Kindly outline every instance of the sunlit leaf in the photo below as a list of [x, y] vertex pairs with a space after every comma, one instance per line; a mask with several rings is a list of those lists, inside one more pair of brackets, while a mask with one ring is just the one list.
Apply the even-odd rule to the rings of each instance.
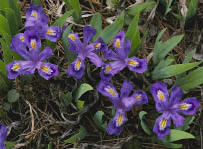
[[87, 92], [93, 90], [93, 87], [90, 85], [86, 83], [81, 84], [80, 86], [76, 91], [75, 98], [76, 100], [80, 99], [81, 96]]

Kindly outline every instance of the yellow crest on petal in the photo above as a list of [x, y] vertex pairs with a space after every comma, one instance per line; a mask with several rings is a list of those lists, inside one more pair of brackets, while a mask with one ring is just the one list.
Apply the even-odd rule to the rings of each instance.
[[18, 71], [21, 67], [20, 64], [14, 64], [11, 69], [14, 71]]
[[69, 38], [74, 41], [75, 39], [76, 41], [76, 36], [73, 34], [69, 34], [68, 37]]
[[121, 114], [119, 114], [117, 119], [116, 122], [118, 126], [121, 126], [123, 122], [123, 115]]
[[32, 12], [31, 16], [35, 17], [37, 19], [38, 16], [36, 11], [32, 11]]
[[105, 88], [106, 91], [113, 96], [116, 96], [116, 93], [114, 89], [110, 87]]
[[101, 47], [101, 43], [98, 43], [94, 45], [95, 50], [96, 49], [99, 49]]
[[50, 29], [48, 29], [46, 33], [49, 35], [53, 35], [54, 31]]
[[165, 129], [167, 122], [167, 120], [166, 119], [162, 119], [159, 124], [160, 126], [161, 131], [162, 130]]
[[31, 40], [31, 47], [34, 49], [36, 49], [36, 41], [35, 40]]
[[23, 43], [25, 39], [24, 36], [20, 36], [20, 39]]
[[41, 66], [40, 69], [44, 72], [48, 74], [51, 74], [53, 72], [52, 69], [51, 69], [47, 66]]
[[178, 106], [180, 107], [179, 108], [182, 110], [189, 110], [187, 109], [191, 108], [192, 105], [190, 104], [182, 104]]
[[120, 46], [120, 39], [116, 39], [115, 45], [118, 49]]
[[159, 90], [157, 94], [159, 100], [163, 101], [164, 100], [164, 96], [162, 91]]
[[109, 65], [108, 64], [105, 68], [104, 72], [107, 73], [109, 73], [111, 69], [111, 66]]
[[81, 67], [81, 59], [78, 59], [76, 63], [75, 64], [75, 69], [78, 71]]
[[140, 101], [141, 99], [141, 95], [137, 95], [136, 98], [136, 100]]
[[137, 66], [139, 63], [135, 60], [129, 60], [127, 63], [132, 66]]

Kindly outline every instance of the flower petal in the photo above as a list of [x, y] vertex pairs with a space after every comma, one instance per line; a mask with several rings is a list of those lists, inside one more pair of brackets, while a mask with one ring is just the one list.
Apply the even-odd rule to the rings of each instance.
[[120, 98], [124, 97], [128, 97], [132, 90], [134, 86], [135, 85], [131, 82], [126, 80], [124, 80], [122, 86], [120, 96]]
[[110, 60], [119, 60], [119, 55], [118, 57], [117, 52], [116, 54], [113, 50], [109, 49], [108, 50], [104, 52], [104, 58]]
[[107, 81], [101, 80], [99, 84], [98, 83], [97, 88], [98, 92], [99, 92], [104, 96], [108, 97], [111, 101], [113, 104], [117, 104], [116, 103], [118, 100], [119, 96], [116, 90], [113, 85], [109, 82]]
[[85, 67], [84, 60], [79, 57], [72, 63], [71, 63], [68, 69], [68, 73], [69, 75], [74, 77], [78, 79], [82, 78], [82, 77], [84, 73]]
[[109, 65], [111, 68], [111, 70], [109, 72], [110, 74], [114, 76], [114, 75], [123, 70], [126, 66], [126, 64], [121, 61], [113, 61], [115, 62], [110, 62]]
[[89, 26], [85, 26], [83, 29], [83, 36], [84, 38], [83, 43], [88, 44], [90, 40], [94, 37], [96, 33], [96, 29], [92, 28], [94, 27]]
[[103, 41], [101, 37], [99, 37], [96, 41], [90, 44], [91, 45], [94, 47], [94, 52], [107, 52], [108, 48], [108, 47], [104, 41]]
[[100, 73], [101, 80], [108, 81], [110, 81], [112, 77], [112, 75], [106, 71], [106, 67], [107, 68], [110, 66], [107, 64], [103, 64], [103, 68], [102, 66]]
[[172, 87], [171, 92], [170, 99], [169, 100], [171, 104], [175, 104], [178, 103], [179, 99], [181, 99], [183, 94], [182, 89], [181, 91], [180, 87], [177, 86], [173, 88]]
[[57, 76], [58, 74], [58, 66], [50, 63], [39, 62], [38, 66], [37, 67], [39, 75], [45, 79], [48, 80], [54, 76]]
[[101, 67], [103, 63], [102, 59], [96, 54], [92, 52], [88, 52], [87, 56], [93, 64], [97, 67]]
[[[1, 124], [0, 125], [0, 147], [6, 147], [4, 145], [5, 139], [6, 141], [7, 134], [7, 130], [5, 125]], [[6, 149], [7, 148], [5, 148], [5, 149]]]
[[178, 112], [186, 115], [194, 115], [199, 107], [200, 107], [200, 102], [194, 97], [189, 97], [191, 98], [187, 98], [181, 102], [182, 103], [177, 104], [177, 108], [176, 108]]
[[35, 70], [35, 66], [32, 61], [14, 61], [6, 65], [6, 69], [8, 73], [8, 78], [11, 79], [15, 79], [18, 75], [23, 74], [33, 74]]
[[52, 49], [47, 46], [39, 55], [40, 61], [46, 60], [47, 59], [52, 56], [53, 52], [52, 54]]
[[170, 134], [170, 129], [171, 121], [169, 116], [167, 116], [164, 112], [162, 115], [158, 117], [156, 121], [154, 126], [153, 131], [154, 132], [156, 133], [159, 139], [164, 139], [162, 138]]
[[173, 112], [171, 115], [171, 117], [173, 121], [174, 125], [175, 123], [176, 128], [183, 125], [185, 118], [180, 115], [176, 112]]
[[84, 48], [82, 43], [79, 38], [77, 33], [73, 33], [71, 32], [68, 36], [68, 41], [70, 45], [70, 51], [71, 51], [78, 54], [82, 49], [83, 51], [83, 47]]
[[147, 60], [145, 59], [140, 59], [136, 57], [134, 57], [126, 59], [126, 64], [131, 71], [134, 71], [138, 73], [142, 73], [146, 71], [147, 69]]
[[45, 38], [53, 42], [56, 42], [59, 38], [61, 35], [60, 26], [51, 26], [49, 27], [47, 26], [44, 34]]

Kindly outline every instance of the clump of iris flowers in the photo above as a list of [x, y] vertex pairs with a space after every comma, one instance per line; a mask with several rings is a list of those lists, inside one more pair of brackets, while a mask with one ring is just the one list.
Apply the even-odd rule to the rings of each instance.
[[34, 4], [31, 4], [29, 8], [26, 11], [26, 21], [25, 26], [26, 30], [24, 33], [20, 33], [14, 36], [12, 39], [10, 46], [11, 50], [15, 51], [17, 53], [27, 61], [17, 60], [16, 60], [8, 64], [7, 63], [6, 69], [8, 72], [8, 78], [11, 79], [15, 79], [18, 75], [23, 74], [33, 74], [37, 68], [40, 75], [47, 80], [54, 76], [58, 75], [58, 66], [50, 63], [41, 62], [52, 56], [52, 49], [48, 47], [47, 47], [41, 52], [40, 53], [41, 43], [41, 37], [44, 37], [49, 40], [56, 42], [60, 36], [60, 27], [48, 27], [48, 16], [46, 16], [43, 12], [42, 7]]
[[108, 50], [106, 45], [101, 38], [98, 38], [98, 40], [92, 43], [89, 43], [96, 33], [96, 31], [93, 27], [89, 26], [85, 26], [83, 29], [83, 44], [80, 40], [77, 33], [73, 33], [71, 32], [68, 36], [68, 41], [70, 45], [70, 50], [78, 55], [76, 60], [72, 63], [70, 65], [68, 69], [68, 74], [78, 79], [82, 78], [85, 68], [85, 60], [86, 56], [96, 67], [101, 67], [103, 63], [102, 60], [95, 52], [104, 51]]
[[141, 90], [136, 90], [131, 96], [130, 94], [134, 86], [134, 84], [133, 83], [126, 80], [123, 83], [121, 90], [120, 97], [114, 86], [108, 81], [106, 81], [102, 80], [97, 86], [97, 90], [103, 95], [109, 98], [109, 100], [113, 103], [115, 110], [116, 108], [116, 113], [114, 117], [110, 122], [108, 125], [107, 129], [107, 133], [111, 135], [113, 134], [120, 135], [122, 131], [124, 125], [127, 121], [126, 112], [131, 110], [132, 109], [134, 105], [138, 105], [145, 104], [149, 101], [145, 92]]
[[161, 140], [164, 136], [166, 136], [170, 133], [170, 129], [171, 121], [172, 120], [176, 127], [183, 125], [184, 121], [184, 116], [183, 118], [180, 114], [190, 115], [194, 115], [200, 105], [199, 101], [194, 97], [189, 97], [182, 101], [178, 101], [182, 98], [183, 93], [179, 87], [175, 87], [171, 89], [171, 96], [169, 97], [166, 84], [165, 84], [161, 82], [158, 82], [151, 85], [150, 90], [156, 103], [156, 108], [157, 112], [162, 113], [162, 115], [158, 117], [155, 123], [153, 130]]
[[4, 145], [7, 135], [7, 130], [5, 125], [1, 124], [0, 125], [0, 149], [6, 149], [5, 144]]
[[147, 69], [147, 60], [145, 59], [140, 59], [134, 56], [135, 57], [128, 58], [131, 47], [131, 43], [130, 40], [125, 40], [125, 34], [123, 30], [121, 30], [114, 38], [114, 51], [110, 49], [106, 52], [105, 51], [104, 58], [111, 60], [113, 61], [108, 64], [104, 64], [104, 66], [100, 73], [101, 78], [104, 80], [110, 80], [112, 76], [113, 76], [122, 70], [126, 67], [127, 67], [132, 71], [139, 73], [142, 73], [146, 71]]

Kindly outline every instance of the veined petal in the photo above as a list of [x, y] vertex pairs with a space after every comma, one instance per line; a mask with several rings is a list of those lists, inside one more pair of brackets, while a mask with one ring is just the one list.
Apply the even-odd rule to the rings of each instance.
[[98, 92], [99, 92], [104, 96], [108, 97], [114, 105], [115, 105], [118, 100], [119, 96], [116, 90], [112, 84], [110, 82], [101, 80], [99, 84], [98, 83], [97, 88]]
[[131, 57], [133, 58], [127, 58], [126, 60], [126, 64], [131, 71], [134, 71], [138, 73], [142, 73], [146, 71], [147, 69], [147, 60], [145, 59], [140, 59], [136, 57]]
[[106, 129], [106, 131], [109, 135], [113, 135], [114, 134], [118, 136], [121, 134], [123, 127], [124, 126], [118, 127], [116, 127], [115, 122], [116, 121], [111, 120], [108, 125]]
[[130, 94], [134, 86], [135, 85], [131, 82], [126, 80], [124, 80], [122, 86], [120, 95], [121, 99], [123, 97], [128, 97]]
[[117, 52], [116, 54], [113, 50], [109, 49], [108, 50], [104, 52], [104, 58], [110, 60], [119, 60], [119, 55], [118, 57]]
[[48, 80], [54, 76], [57, 76], [58, 74], [58, 66], [50, 63], [39, 62], [37, 67], [39, 75], [45, 79]]
[[25, 41], [27, 45], [30, 49], [35, 51], [38, 52], [41, 47], [41, 42], [40, 35], [39, 35], [37, 30], [27, 30], [24, 32], [25, 40]]
[[181, 91], [180, 87], [177, 86], [173, 88], [172, 87], [171, 92], [170, 99], [171, 105], [174, 104], [178, 103], [179, 99], [181, 99], [183, 94], [182, 89]]
[[189, 97], [191, 98], [187, 98], [180, 103], [176, 105], [177, 112], [187, 115], [194, 115], [199, 107], [200, 107], [200, 102], [194, 97]]
[[84, 46], [83, 48], [83, 45], [80, 40], [77, 33], [74, 33], [70, 32], [70, 34], [68, 36], [68, 41], [70, 45], [70, 50], [73, 52], [78, 54], [82, 49], [83, 51]]
[[84, 38], [83, 43], [85, 43], [87, 45], [91, 39], [95, 36], [96, 32], [96, 29], [92, 28], [94, 27], [89, 26], [85, 26], [83, 29], [83, 36]]
[[47, 46], [39, 55], [40, 61], [41, 61], [45, 60], [52, 56], [52, 49]]
[[101, 58], [96, 54], [92, 52], [88, 52], [87, 56], [93, 64], [97, 67], [101, 67], [103, 63]]
[[159, 104], [163, 105], [167, 105], [169, 101], [169, 97], [166, 84], [161, 82], [157, 82], [157, 83], [152, 84], [150, 88], [150, 91], [153, 96], [156, 103]]
[[124, 46], [125, 38], [125, 34], [123, 30], [122, 29], [119, 33], [118, 32], [114, 38], [114, 47], [116, 51], [116, 53], [117, 53], [121, 56], [123, 57], [125, 55], [121, 55], [124, 53]]
[[123, 70], [126, 66], [126, 64], [121, 61], [113, 61], [115, 62], [110, 62], [109, 65], [111, 68], [112, 69], [108, 72], [113, 75], [114, 75]]
[[110, 81], [112, 77], [112, 76], [109, 72], [111, 68], [108, 64], [103, 64], [103, 68], [102, 66], [100, 73], [101, 80]]
[[177, 113], [178, 112], [172, 112], [171, 117], [173, 121], [174, 125], [175, 123], [176, 128], [183, 125], [185, 118]]
[[159, 139], [162, 139], [166, 136], [170, 134], [170, 129], [171, 121], [169, 116], [167, 116], [164, 112], [162, 115], [158, 117], [155, 123], [153, 130], [157, 135]]
[[91, 45], [95, 48], [93, 48], [94, 50], [94, 52], [107, 52], [108, 48], [108, 47], [102, 39], [100, 36], [96, 41], [90, 44]]
[[82, 78], [82, 77], [84, 73], [85, 67], [84, 60], [79, 57], [72, 63], [71, 63], [68, 69], [68, 74], [71, 76], [73, 76], [78, 79]]
[[[5, 142], [7, 136], [7, 129], [6, 129], [6, 126], [2, 124], [0, 124], [0, 147], [6, 147], [4, 146], [4, 142]], [[4, 149], [4, 148], [3, 148]], [[6, 148], [5, 149], [6, 149]]]
[[33, 74], [35, 70], [35, 66], [33, 62], [31, 61], [14, 61], [12, 62], [8, 64], [7, 63], [6, 69], [8, 73], [8, 78], [11, 79], [15, 79], [18, 75], [23, 74]]
[[30, 60], [30, 54], [26, 49], [25, 38], [23, 33], [18, 33], [20, 34], [16, 34], [12, 39], [10, 46], [11, 50], [14, 51], [27, 60]]
[[44, 37], [49, 40], [53, 42], [56, 42], [58, 40], [61, 35], [60, 26], [52, 26], [48, 27], [47, 25], [44, 35]]

